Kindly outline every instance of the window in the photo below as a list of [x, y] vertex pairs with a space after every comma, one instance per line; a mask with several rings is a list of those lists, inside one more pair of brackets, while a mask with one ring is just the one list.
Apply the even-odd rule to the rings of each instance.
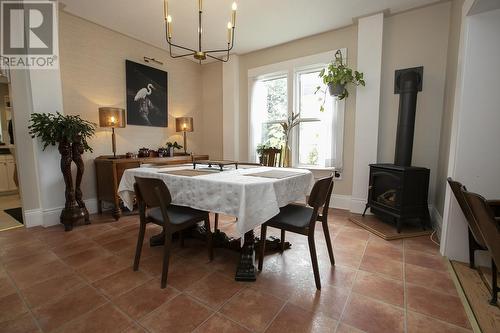
[[343, 120], [344, 103], [335, 99], [327, 93], [323, 112], [320, 111], [323, 95], [322, 93], [315, 94], [317, 86], [322, 86], [322, 91], [326, 89], [319, 77], [319, 73], [326, 65], [334, 53], [333, 51], [319, 56], [325, 61], [317, 62], [318, 56], [298, 59], [249, 71], [250, 117], [250, 160], [258, 161], [256, 149], [259, 144], [275, 147], [283, 147], [285, 143], [285, 135], [281, 126], [278, 122], [285, 122], [292, 111], [300, 114], [301, 123], [293, 129], [291, 135], [292, 163], [293, 167], [318, 168], [334, 168], [340, 172], [342, 168], [342, 154]]

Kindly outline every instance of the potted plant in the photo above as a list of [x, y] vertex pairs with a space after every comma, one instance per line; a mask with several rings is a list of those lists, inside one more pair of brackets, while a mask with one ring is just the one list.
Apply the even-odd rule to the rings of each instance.
[[179, 145], [175, 140], [174, 143], [170, 142], [167, 142], [166, 145], [169, 152], [169, 156], [173, 157], [174, 155], [174, 150], [177, 149], [181, 149], [184, 147], [181, 145]]
[[[328, 86], [328, 89], [331, 96], [334, 96], [341, 100], [349, 96], [347, 88], [348, 83], [357, 86], [361, 85], [365, 87], [365, 83], [362, 72], [354, 71], [345, 64], [340, 50], [337, 50], [333, 61], [325, 68], [321, 70], [319, 77], [322, 78], [324, 84]], [[315, 92], [322, 91], [326, 96], [326, 90], [321, 90], [320, 86], [318, 86]], [[321, 111], [324, 111], [324, 105], [321, 106]]]
[[285, 135], [285, 141], [282, 154], [283, 160], [283, 167], [292, 167], [291, 158], [291, 149], [289, 145], [293, 128], [294, 128], [301, 123], [306, 122], [314, 122], [319, 121], [319, 119], [313, 118], [300, 118], [300, 113], [296, 113], [292, 112], [288, 117], [286, 121], [272, 121], [267, 124], [279, 124], [282, 128]]
[[[80, 187], [84, 171], [84, 164], [81, 155], [86, 151], [93, 152], [87, 140], [95, 134], [96, 124], [82, 119], [78, 116], [64, 115], [58, 113], [54, 114], [52, 113], [42, 114], [36, 113], [31, 115], [31, 123], [28, 128], [32, 138], [39, 137], [42, 143], [44, 151], [50, 145], [54, 145], [58, 144], [58, 149], [61, 155], [61, 169], [65, 184], [65, 197], [66, 201], [65, 206], [60, 216], [60, 220], [65, 226], [66, 231], [72, 230], [73, 224], [83, 218], [88, 225], [89, 221], [89, 215], [82, 197], [82, 193]], [[73, 188], [73, 181], [71, 169], [72, 162], [76, 163], [77, 171], [75, 186]]]

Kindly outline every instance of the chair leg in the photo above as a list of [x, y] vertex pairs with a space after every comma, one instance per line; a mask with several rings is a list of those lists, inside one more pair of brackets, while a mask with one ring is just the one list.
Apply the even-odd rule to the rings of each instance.
[[211, 231], [210, 222], [209, 217], [207, 217], [205, 221], [205, 226], [207, 234], [208, 248], [209, 260], [212, 261], [214, 257], [213, 239], [213, 235]]
[[470, 268], [475, 268], [475, 242], [472, 234], [469, 228], [468, 233], [469, 252], [469, 256]]
[[138, 238], [137, 243], [135, 256], [134, 261], [133, 270], [136, 271], [138, 270], [139, 266], [140, 259], [142, 251], [142, 247], [144, 240], [146, 225], [146, 223], [141, 222], [140, 225]]
[[330, 234], [329, 233], [328, 223], [325, 221], [323, 221], [322, 224], [326, 242], [328, 251], [331, 264], [333, 266], [335, 265], [335, 261], [333, 251]]
[[281, 253], [283, 253], [285, 249], [285, 236], [286, 232], [283, 228], [281, 231]]
[[317, 259], [317, 255], [315, 245], [314, 234], [314, 230], [311, 230], [309, 236], [308, 234], [308, 238], [310, 253], [313, 269], [316, 286], [317, 290], [321, 290], [321, 284], [320, 279], [319, 268]]
[[492, 285], [491, 289], [492, 297], [490, 301], [490, 304], [493, 305], [497, 305], [497, 295], [499, 291], [499, 289], [497, 283], [497, 273], [498, 275], [497, 267], [495, 263], [492, 258]]
[[217, 232], [218, 229], [219, 215], [218, 213], [215, 213], [214, 229], [214, 233]]
[[172, 240], [172, 234], [169, 232], [165, 232], [165, 237], [164, 252], [163, 263], [161, 281], [161, 288], [163, 289], [166, 287], [168, 274], [169, 262], [170, 253]]
[[261, 230], [260, 245], [260, 249], [258, 266], [258, 270], [262, 272], [265, 249], [266, 238], [267, 226], [265, 225], [261, 225]]

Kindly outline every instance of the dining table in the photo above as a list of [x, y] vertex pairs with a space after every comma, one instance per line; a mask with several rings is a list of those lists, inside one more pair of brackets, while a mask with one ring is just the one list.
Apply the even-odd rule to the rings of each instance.
[[252, 166], [226, 167], [222, 169], [197, 166], [193, 169], [192, 165], [142, 167], [126, 170], [121, 179], [118, 189], [118, 194], [127, 208], [133, 211], [135, 177], [157, 178], [163, 180], [171, 194], [172, 200], [171, 204], [189, 207], [205, 211], [236, 217], [236, 232], [240, 239], [241, 250], [240, 261], [236, 269], [235, 280], [240, 281], [256, 281], [255, 256], [255, 239], [254, 230], [280, 212], [280, 208], [297, 201], [303, 201], [310, 191], [314, 182], [313, 174], [307, 169], [267, 167], [263, 166]]

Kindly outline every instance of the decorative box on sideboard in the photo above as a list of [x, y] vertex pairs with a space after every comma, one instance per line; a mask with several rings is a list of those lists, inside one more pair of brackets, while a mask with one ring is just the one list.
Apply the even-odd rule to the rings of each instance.
[[118, 187], [122, 176], [125, 170], [133, 168], [137, 168], [144, 164], [172, 165], [179, 164], [191, 163], [195, 160], [205, 160], [209, 159], [209, 155], [197, 155], [191, 156], [187, 155], [185, 156], [161, 157], [127, 158], [123, 156], [116, 158], [109, 156], [100, 156], [94, 160], [96, 173], [97, 190], [98, 210], [100, 215], [102, 212], [102, 206], [103, 202], [108, 202], [113, 204], [112, 216], [117, 220], [121, 217], [122, 211], [120, 207], [120, 200], [117, 193]]

